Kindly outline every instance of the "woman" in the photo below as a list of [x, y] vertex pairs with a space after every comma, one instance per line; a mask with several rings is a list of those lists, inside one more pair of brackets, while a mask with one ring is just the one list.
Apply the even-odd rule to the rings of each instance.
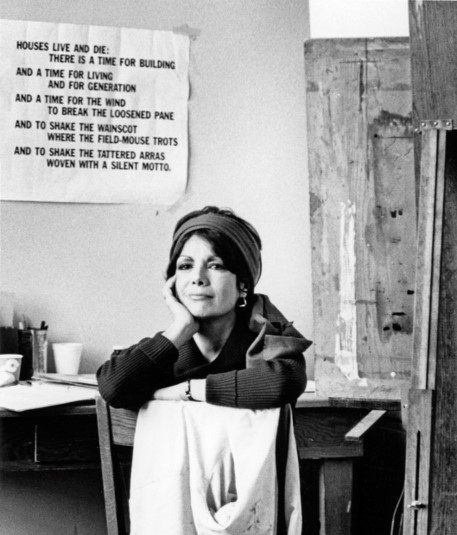
[[164, 331], [145, 339], [116, 355], [100, 367], [97, 374], [101, 396], [114, 407], [138, 408], [150, 399], [203, 401], [217, 405], [253, 409], [266, 409], [294, 403], [306, 386], [305, 364], [302, 353], [311, 343], [301, 336], [264, 295], [254, 295], [254, 288], [259, 279], [261, 271], [261, 241], [255, 229], [247, 222], [230, 211], [209, 206], [184, 216], [177, 224], [174, 233], [163, 296], [172, 316], [172, 321]]

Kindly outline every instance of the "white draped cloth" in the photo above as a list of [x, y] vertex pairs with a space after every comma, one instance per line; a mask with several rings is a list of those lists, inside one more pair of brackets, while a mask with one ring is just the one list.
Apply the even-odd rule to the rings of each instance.
[[[131, 535], [276, 535], [276, 523], [278, 511], [278, 491], [275, 451], [280, 409], [254, 410], [214, 406], [206, 403], [154, 400], [144, 405], [139, 411], [133, 453], [130, 498]], [[300, 535], [302, 522], [299, 481], [299, 469], [293, 427], [290, 423], [285, 482], [285, 516], [288, 535]]]

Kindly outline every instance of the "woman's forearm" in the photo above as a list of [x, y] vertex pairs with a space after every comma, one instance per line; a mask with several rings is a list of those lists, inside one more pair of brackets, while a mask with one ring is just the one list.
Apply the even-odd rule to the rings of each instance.
[[253, 409], [264, 409], [281, 406], [290, 403], [294, 403], [298, 397], [304, 390], [306, 386], [306, 376], [304, 358], [300, 353], [294, 358], [283, 358], [259, 362], [258, 366], [252, 368], [211, 375], [207, 376], [206, 389], [207, 402], [219, 405]]
[[123, 351], [118, 355], [114, 355], [98, 369], [97, 376], [100, 393], [105, 400], [114, 407], [138, 407], [150, 399], [155, 390], [173, 382], [173, 366], [178, 356], [178, 352], [175, 346], [166, 338], [158, 334], [151, 338], [143, 339], [137, 344]]

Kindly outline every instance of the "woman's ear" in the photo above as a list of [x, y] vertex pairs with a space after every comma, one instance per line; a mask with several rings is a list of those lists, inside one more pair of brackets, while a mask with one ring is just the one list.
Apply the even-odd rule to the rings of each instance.
[[239, 292], [239, 296], [238, 300], [237, 305], [240, 308], [245, 308], [247, 305], [247, 299], [246, 299], [248, 292], [247, 285], [243, 283], [239, 283], [238, 286]]
[[244, 282], [240, 282], [238, 285], [238, 288], [240, 292], [240, 296], [242, 297], [246, 297], [248, 292], [248, 290], [247, 286]]

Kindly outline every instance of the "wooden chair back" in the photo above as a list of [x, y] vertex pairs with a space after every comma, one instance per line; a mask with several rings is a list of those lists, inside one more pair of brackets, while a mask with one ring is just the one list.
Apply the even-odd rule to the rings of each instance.
[[137, 412], [125, 409], [115, 409], [109, 405], [99, 396], [96, 400], [96, 406], [100, 453], [107, 526], [107, 535], [124, 535], [129, 533], [128, 502], [131, 456], [137, 417]]

